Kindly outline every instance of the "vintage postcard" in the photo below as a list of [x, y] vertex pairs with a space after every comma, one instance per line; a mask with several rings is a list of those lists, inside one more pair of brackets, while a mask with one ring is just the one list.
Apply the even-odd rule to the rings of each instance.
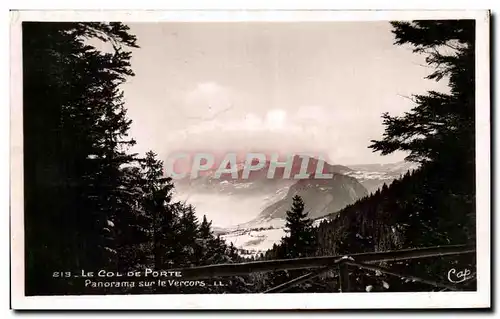
[[237, 11], [11, 11], [11, 249], [12, 309], [237, 309], [490, 308], [490, 62], [489, 11]]

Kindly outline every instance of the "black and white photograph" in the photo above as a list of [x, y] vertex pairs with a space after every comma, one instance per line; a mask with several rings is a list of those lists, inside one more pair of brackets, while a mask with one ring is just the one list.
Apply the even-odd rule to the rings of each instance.
[[[321, 307], [341, 308], [350, 296], [350, 308], [377, 307], [424, 307], [482, 307], [489, 306], [490, 274], [490, 192], [489, 11], [389, 12], [385, 15], [355, 12], [319, 16], [313, 12], [281, 19], [278, 11], [256, 19], [232, 11], [212, 18], [173, 12], [155, 16], [105, 13], [42, 15], [12, 11], [11, 83], [15, 86], [11, 109], [12, 136], [11, 175], [12, 280], [21, 301], [67, 297], [123, 296], [122, 308], [140, 296], [164, 297], [162, 308], [236, 308], [223, 298], [261, 298], [248, 308], [312, 308], [311, 298], [322, 298]], [[198, 302], [169, 305], [176, 296]]]

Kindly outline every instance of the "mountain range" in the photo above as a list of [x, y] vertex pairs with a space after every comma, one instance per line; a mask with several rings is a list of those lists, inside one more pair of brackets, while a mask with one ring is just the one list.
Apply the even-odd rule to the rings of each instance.
[[419, 164], [402, 161], [401, 162], [382, 164], [365, 164], [349, 165], [350, 170], [344, 173], [347, 175], [356, 178], [367, 190], [370, 194], [374, 192], [385, 184], [390, 184], [395, 179], [409, 171], [416, 170], [419, 166]]
[[[412, 163], [402, 162], [388, 164], [332, 165], [325, 162], [321, 174], [332, 174], [331, 178], [321, 179], [316, 170], [320, 164], [316, 158], [310, 158], [306, 171], [310, 176], [304, 179], [283, 178], [284, 167], [277, 167], [273, 178], [267, 178], [267, 174], [271, 166], [271, 162], [267, 161], [261, 170], [251, 171], [247, 179], [243, 179], [244, 163], [238, 163], [238, 178], [234, 178], [229, 174], [224, 174], [217, 178], [215, 169], [206, 171], [202, 175], [192, 179], [188, 177], [175, 182], [178, 199], [183, 199], [194, 205], [199, 216], [206, 215], [208, 219], [214, 220], [214, 231], [227, 241], [231, 241], [243, 254], [254, 255], [269, 249], [285, 235], [284, 230], [286, 211], [290, 209], [293, 197], [298, 194], [304, 201], [306, 210], [311, 218], [318, 221], [323, 216], [336, 212], [379, 188], [418, 166]], [[303, 159], [296, 156], [293, 160], [290, 177], [299, 173]]]

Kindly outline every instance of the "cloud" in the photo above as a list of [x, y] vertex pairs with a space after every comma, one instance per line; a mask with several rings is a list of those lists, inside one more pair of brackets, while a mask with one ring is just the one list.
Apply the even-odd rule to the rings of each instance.
[[234, 105], [235, 95], [231, 89], [216, 82], [210, 81], [198, 83], [194, 88], [188, 89], [184, 94], [183, 98], [181, 101], [184, 112], [187, 119], [209, 119], [230, 108]]
[[265, 122], [265, 126], [271, 130], [280, 129], [284, 128], [287, 123], [286, 124], [287, 118], [287, 112], [281, 109], [273, 109], [269, 111], [268, 111], [266, 115]]
[[233, 150], [237, 149], [272, 150], [280, 152], [313, 152], [318, 149], [327, 149], [330, 140], [325, 138], [325, 128], [321, 126], [309, 126], [299, 122], [294, 118], [288, 116], [287, 112], [281, 109], [271, 109], [262, 115], [248, 113], [243, 116], [223, 119], [219, 118], [200, 121], [174, 133], [168, 136], [167, 145], [174, 149], [181, 149], [197, 151], [211, 149]]
[[[318, 105], [300, 107], [289, 111], [279, 108], [272, 108], [264, 112], [251, 112], [240, 114], [232, 112], [213, 118], [205, 119], [200, 119], [184, 128], [169, 134], [165, 143], [171, 150], [208, 151], [212, 150], [231, 151], [242, 150], [253, 151], [270, 150], [283, 153], [308, 152], [323, 155], [330, 162], [349, 162], [368, 146], [370, 140], [376, 136], [369, 136], [366, 131], [360, 127], [360, 117], [359, 110], [355, 107], [339, 109]], [[206, 90], [212, 92], [216, 89], [207, 85]]]
[[325, 107], [316, 105], [313, 105], [309, 106], [301, 106], [295, 114], [295, 118], [301, 120], [310, 120], [320, 122], [325, 122], [328, 117], [329, 116], [325, 116], [329, 112]]
[[249, 113], [244, 116], [243, 123], [242, 122], [240, 126], [237, 120], [234, 126], [230, 124], [227, 128], [231, 128], [250, 131], [256, 131], [260, 130], [263, 126], [263, 122], [262, 119], [258, 116], [252, 113]]
[[271, 109], [262, 117], [254, 113], [248, 113], [241, 117], [235, 117], [228, 119], [221, 119], [217, 118], [204, 120], [201, 120], [197, 123], [191, 125], [182, 131], [188, 134], [201, 134], [212, 133], [217, 134], [220, 132], [245, 132], [250, 134], [254, 132], [270, 132], [283, 131], [289, 133], [294, 131], [301, 132], [301, 128], [295, 123], [288, 121], [286, 111], [279, 109]]

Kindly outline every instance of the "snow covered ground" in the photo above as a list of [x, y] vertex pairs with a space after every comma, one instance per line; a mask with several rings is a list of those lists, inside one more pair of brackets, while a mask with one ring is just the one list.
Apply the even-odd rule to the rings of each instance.
[[[249, 223], [240, 225], [230, 229], [221, 230], [222, 234], [221, 237], [229, 243], [232, 242], [235, 247], [239, 250], [240, 254], [247, 257], [256, 256], [272, 248], [274, 244], [278, 244], [281, 240], [282, 237], [286, 236], [285, 227], [286, 220], [282, 219], [269, 219], [265, 220], [256, 220]], [[313, 226], [316, 227], [326, 218], [321, 218], [313, 221]]]
[[228, 242], [232, 242], [234, 246], [238, 248], [242, 256], [256, 256], [272, 248], [275, 243], [279, 243], [282, 237], [286, 235], [284, 228], [270, 228], [272, 229], [252, 230], [243, 229], [240, 231], [235, 231], [222, 236], [220, 236]]

